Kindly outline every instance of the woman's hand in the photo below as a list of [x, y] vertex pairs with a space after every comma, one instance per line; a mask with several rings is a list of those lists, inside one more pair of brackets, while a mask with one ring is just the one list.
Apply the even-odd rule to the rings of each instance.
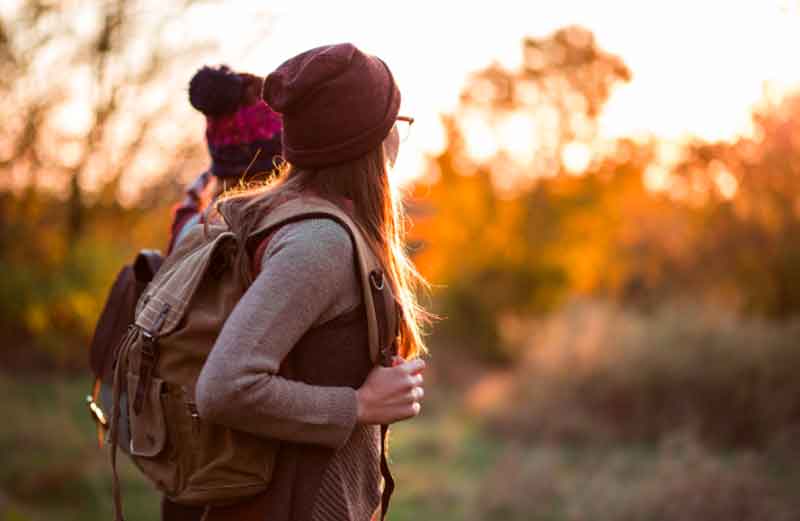
[[357, 421], [363, 424], [388, 424], [414, 417], [420, 413], [420, 401], [424, 396], [422, 372], [425, 368], [425, 362], [419, 358], [407, 362], [397, 359], [392, 367], [376, 366], [369, 374], [365, 382], [357, 391], [357, 402], [358, 406]]

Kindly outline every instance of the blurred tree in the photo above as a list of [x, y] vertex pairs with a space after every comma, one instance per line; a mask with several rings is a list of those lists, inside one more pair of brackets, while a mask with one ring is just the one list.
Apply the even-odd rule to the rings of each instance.
[[796, 94], [776, 103], [768, 101], [753, 114], [754, 134], [750, 137], [743, 137], [732, 143], [714, 143], [696, 142], [686, 147], [684, 157], [675, 170], [670, 182], [677, 188], [683, 202], [694, 206], [700, 220], [696, 254], [699, 263], [707, 267], [703, 286], [708, 289], [723, 287], [735, 296], [743, 310], [778, 317], [784, 317], [797, 313], [800, 306], [800, 96]]
[[[468, 143], [475, 128], [485, 125], [495, 136], [498, 151], [509, 155], [523, 166], [522, 181], [563, 171], [565, 147], [578, 144], [591, 145], [596, 136], [596, 118], [616, 84], [630, 80], [631, 72], [620, 58], [601, 49], [590, 31], [577, 25], [563, 28], [544, 38], [527, 37], [522, 41], [522, 64], [512, 71], [495, 64], [473, 75], [463, 90], [457, 115]], [[498, 166], [492, 170], [501, 186], [516, 186], [521, 179], [510, 179], [514, 167], [490, 151], [486, 150], [485, 159]]]
[[[438, 286], [435, 303], [446, 319], [435, 331], [445, 339], [494, 360], [509, 361], [517, 356], [516, 347], [503, 330], [519, 318], [552, 310], [568, 295], [595, 295], [652, 310], [670, 300], [685, 299], [772, 317], [796, 316], [800, 303], [800, 94], [775, 102], [768, 100], [753, 115], [754, 135], [731, 142], [711, 143], [696, 141], [682, 146], [678, 164], [663, 164], [659, 157], [660, 143], [621, 139], [611, 144], [596, 137], [596, 118], [615, 85], [631, 77], [623, 61], [599, 48], [590, 32], [571, 26], [542, 39], [525, 38], [521, 66], [512, 71], [495, 64], [475, 74], [465, 86], [458, 109], [444, 120], [448, 139], [445, 151], [431, 159], [429, 175], [414, 188], [416, 256], [420, 270]], [[576, 146], [585, 153], [577, 168], [569, 156]]]
[[[595, 178], [585, 180], [564, 176], [549, 177], [564, 171], [562, 154], [566, 145], [577, 142], [590, 143], [595, 137], [595, 119], [615, 84], [631, 77], [623, 61], [599, 48], [589, 30], [569, 26], [545, 38], [526, 38], [522, 44], [523, 64], [513, 71], [494, 64], [471, 77], [463, 91], [460, 105], [452, 116], [443, 118], [449, 143], [443, 153], [431, 161], [431, 174], [413, 190], [417, 203], [430, 209], [416, 216], [413, 237], [424, 246], [415, 258], [425, 276], [446, 288], [438, 294], [438, 310], [446, 319], [435, 332], [470, 348], [489, 359], [508, 361], [516, 356], [498, 324], [506, 318], [552, 310], [563, 297], [589, 250], [567, 249], [564, 236], [584, 238], [585, 234], [568, 235], [596, 217], [578, 218], [598, 208], [601, 199]], [[494, 149], [485, 145], [492, 140], [499, 145]], [[567, 259], [568, 251], [573, 252], [577, 259]]]
[[0, 95], [7, 101], [0, 110], [0, 179], [4, 180], [0, 188], [54, 188], [67, 196], [67, 212], [64, 220], [69, 244], [75, 244], [85, 226], [85, 187], [90, 186], [102, 197], [115, 200], [119, 181], [124, 174], [156, 158], [164, 172], [172, 169], [186, 159], [177, 152], [185, 152], [186, 131], [176, 127], [169, 119], [175, 95], [163, 86], [176, 83], [175, 67], [196, 56], [209, 41], [177, 39], [172, 35], [180, 29], [180, 15], [200, 0], [184, 0], [150, 10], [147, 3], [123, 1], [53, 2], [42, 0], [25, 0], [0, 11]]
[[[111, 0], [22, 0], [0, 5], [0, 125], [0, 307], [0, 325], [10, 338], [0, 353], [4, 361], [26, 362], [41, 348], [59, 364], [76, 365], [84, 363], [85, 351], [74, 347], [86, 342], [114, 273], [137, 247], [164, 245], [169, 208], [178, 195], [179, 174], [188, 168], [196, 172], [206, 160], [199, 126], [186, 125], [179, 115], [186, 111], [185, 85], [201, 54], [214, 46], [210, 35], [189, 33], [190, 15], [220, 2], [216, 0], [177, 0], [169, 2]], [[137, 206], [122, 204], [125, 184], [135, 177], [140, 189]]]

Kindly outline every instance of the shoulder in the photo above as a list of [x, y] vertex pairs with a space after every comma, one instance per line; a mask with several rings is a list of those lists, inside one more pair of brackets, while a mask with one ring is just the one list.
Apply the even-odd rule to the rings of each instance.
[[262, 260], [262, 268], [276, 255], [297, 257], [297, 261], [302, 264], [313, 263], [330, 264], [332, 263], [350, 265], [348, 261], [353, 258], [353, 246], [349, 233], [342, 224], [328, 218], [306, 219], [281, 226], [275, 233], [269, 242]]
[[360, 285], [355, 268], [354, 249], [349, 233], [340, 223], [327, 218], [314, 218], [287, 224], [278, 229], [271, 238], [261, 259], [261, 270], [252, 287], [269, 286], [268, 294], [274, 299], [276, 295], [281, 294], [297, 302], [301, 302], [303, 307], [318, 309], [314, 323], [322, 323], [356, 306], [361, 298]]

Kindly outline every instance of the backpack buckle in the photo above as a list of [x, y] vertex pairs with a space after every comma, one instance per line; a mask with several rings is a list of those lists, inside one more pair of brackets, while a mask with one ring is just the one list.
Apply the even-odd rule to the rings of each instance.
[[[153, 370], [158, 360], [158, 338], [157, 334], [147, 330], [143, 330], [141, 334], [143, 339], [140, 351], [139, 379], [135, 394], [133, 405], [133, 409], [136, 414], [140, 413], [142, 408], [146, 390], [149, 386]], [[170, 304], [164, 304], [155, 325], [155, 332], [159, 331], [163, 325], [170, 308]]]
[[152, 363], [154, 366], [157, 359], [157, 339], [153, 334], [147, 331], [143, 331], [142, 334], [143, 341], [141, 351], [141, 356], [144, 362], [145, 358], [148, 363]]
[[369, 279], [371, 284], [375, 290], [380, 291], [384, 290], [385, 281], [384, 274], [382, 270], [376, 269], [369, 272]]
[[141, 411], [146, 390], [149, 386], [153, 370], [157, 362], [158, 356], [157, 341], [157, 337], [147, 331], [142, 332], [143, 342], [140, 351], [139, 380], [136, 389], [133, 405], [134, 412], [138, 415]]

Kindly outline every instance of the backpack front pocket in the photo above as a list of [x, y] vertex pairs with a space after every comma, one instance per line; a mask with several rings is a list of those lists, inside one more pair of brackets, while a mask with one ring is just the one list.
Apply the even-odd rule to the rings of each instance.
[[[176, 447], [175, 440], [169, 439], [175, 435], [169, 432], [167, 419], [170, 414], [170, 407], [167, 383], [160, 378], [152, 377], [144, 395], [143, 406], [138, 413], [134, 412], [132, 405], [128, 407], [130, 431], [130, 454], [135, 464], [149, 477], [153, 480], [159, 489], [168, 494], [173, 494], [180, 488], [180, 468], [174, 463]], [[139, 385], [139, 375], [129, 371], [127, 377], [128, 391], [129, 397]]]
[[[149, 388], [145, 390], [143, 408], [137, 413], [129, 408], [130, 434], [130, 455], [148, 458], [155, 457], [164, 450], [167, 440], [167, 428], [162, 396], [165, 389], [165, 383], [161, 379], [152, 377]], [[132, 396], [139, 384], [139, 375], [132, 373], [128, 373], [128, 396]]]

